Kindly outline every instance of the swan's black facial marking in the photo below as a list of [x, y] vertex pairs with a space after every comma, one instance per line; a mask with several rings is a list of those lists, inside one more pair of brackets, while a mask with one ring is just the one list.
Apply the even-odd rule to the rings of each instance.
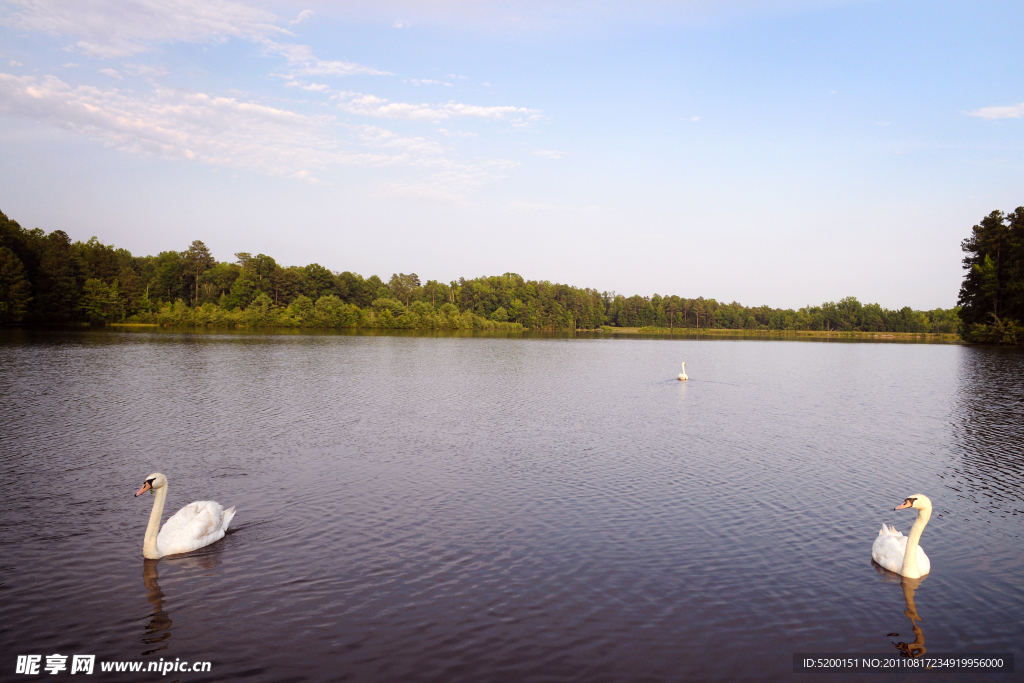
[[905, 498], [905, 503], [909, 504], [912, 507], [917, 498], [907, 498], [906, 500]]

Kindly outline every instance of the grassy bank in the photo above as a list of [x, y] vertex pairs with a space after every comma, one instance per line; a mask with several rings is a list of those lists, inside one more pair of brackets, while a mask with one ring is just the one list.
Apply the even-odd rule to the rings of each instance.
[[772, 330], [761, 330], [701, 328], [623, 327], [602, 326], [598, 331], [604, 334], [615, 336], [662, 336], [674, 338], [757, 338], [766, 339], [847, 340], [909, 342], [920, 343], [959, 343], [959, 335], [952, 333], [869, 332], [855, 331]]

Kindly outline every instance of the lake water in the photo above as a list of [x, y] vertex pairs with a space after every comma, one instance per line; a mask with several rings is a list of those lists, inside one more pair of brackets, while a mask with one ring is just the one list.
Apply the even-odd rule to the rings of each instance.
[[[17, 654], [95, 654], [98, 661], [210, 661], [211, 673], [167, 674], [161, 680], [541, 681], [852, 680], [846, 675], [793, 674], [793, 652], [899, 654], [896, 643], [922, 642], [930, 653], [1017, 653], [1024, 638], [1024, 354], [1010, 350], [941, 345], [612, 339], [6, 331], [0, 337], [0, 679], [14, 679]], [[132, 495], [154, 470], [170, 478], [166, 517], [191, 500], [212, 499], [239, 509], [227, 538], [196, 553], [144, 563], [141, 544], [153, 498]], [[871, 545], [883, 521], [907, 533], [917, 512], [891, 510], [914, 492], [930, 495], [936, 510], [922, 538], [933, 571], [908, 594], [899, 578], [871, 565]], [[920, 674], [877, 674], [871, 681], [918, 679]], [[986, 674], [969, 680], [1011, 680], [1011, 674]], [[964, 675], [936, 674], [928, 680], [964, 680]], [[684, 359], [690, 381], [675, 380]], [[147, 679], [147, 675], [109, 675], [120, 680]], [[908, 596], [920, 621], [908, 618]]]

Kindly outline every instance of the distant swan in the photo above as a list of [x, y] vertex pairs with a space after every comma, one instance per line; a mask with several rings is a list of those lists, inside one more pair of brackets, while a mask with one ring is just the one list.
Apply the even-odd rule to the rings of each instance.
[[685, 362], [682, 363], [682, 368], [683, 372], [679, 375], [678, 374], [678, 379], [682, 381], [688, 380], [688, 376], [686, 375], [685, 366]]
[[224, 510], [219, 503], [212, 501], [196, 501], [184, 507], [167, 520], [161, 530], [160, 525], [167, 493], [167, 478], [161, 472], [150, 475], [135, 496], [139, 496], [148, 490], [156, 494], [144, 540], [143, 554], [145, 558], [154, 560], [169, 555], [189, 552], [211, 544], [222, 539], [235, 513], [235, 507]]
[[910, 531], [909, 536], [905, 537], [892, 526], [883, 525], [872, 547], [872, 559], [884, 568], [908, 578], [918, 579], [930, 572], [930, 560], [918, 543], [932, 512], [932, 505], [929, 498], [921, 494], [914, 494], [893, 510], [914, 508], [919, 510], [918, 516]]

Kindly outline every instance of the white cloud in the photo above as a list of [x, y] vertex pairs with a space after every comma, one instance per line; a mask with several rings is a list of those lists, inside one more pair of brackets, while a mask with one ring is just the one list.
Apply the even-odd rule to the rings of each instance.
[[401, 135], [377, 126], [343, 124], [331, 115], [307, 115], [244, 100], [154, 86], [148, 97], [110, 87], [73, 86], [54, 76], [36, 77], [0, 73], [0, 113], [11, 114], [74, 131], [120, 151], [202, 163], [218, 168], [230, 168], [321, 183], [317, 175], [336, 166], [405, 167], [407, 179], [387, 185], [382, 192], [409, 194], [448, 201], [463, 201], [464, 194], [481, 185], [503, 179], [516, 164], [502, 160], [480, 161], [468, 164], [447, 159], [443, 145], [426, 137]]
[[410, 82], [414, 85], [418, 86], [425, 85], [441, 85], [449, 87], [452, 87], [452, 83], [430, 79], [411, 79]]
[[339, 100], [338, 108], [348, 113], [380, 118], [435, 121], [458, 117], [471, 117], [495, 120], [510, 120], [514, 123], [524, 123], [537, 120], [542, 116], [540, 110], [511, 106], [482, 106], [453, 102], [434, 105], [394, 102], [369, 94], [354, 92], [342, 92], [337, 96]]
[[75, 68], [80, 66], [79, 64], [75, 63], [65, 63], [61, 65], [64, 68]]
[[[163, 87], [155, 80], [169, 72], [160, 67], [123, 60], [113, 68], [97, 69], [102, 75], [119, 81], [129, 73], [148, 80], [149, 90], [129, 90], [106, 84], [70, 84], [55, 76], [23, 77], [0, 72], [0, 112], [71, 130], [87, 138], [122, 151], [275, 176], [288, 176], [313, 182], [331, 169], [346, 165], [404, 168], [387, 190], [453, 200], [484, 183], [500, 180], [512, 167], [505, 161], [468, 163], [448, 158], [442, 135], [455, 139], [476, 134], [444, 131], [428, 137], [398, 134], [380, 127], [344, 122], [340, 113], [378, 118], [439, 122], [447, 119], [470, 118], [504, 122], [518, 128], [542, 117], [539, 110], [510, 106], [480, 106], [451, 101], [439, 104], [394, 102], [372, 95], [349, 91], [333, 96], [339, 104], [335, 114], [306, 114], [252, 101], [257, 96], [230, 89], [227, 96]], [[240, 38], [259, 46], [265, 56], [281, 59], [274, 75], [284, 79], [284, 86], [326, 94], [333, 93], [329, 78], [357, 75], [392, 76], [390, 72], [348, 61], [320, 59], [310, 46], [287, 42], [292, 34], [287, 28], [313, 16], [307, 9], [290, 22], [268, 11], [232, 0], [0, 0], [0, 25], [62, 37], [70, 43], [65, 49], [95, 58], [120, 59], [144, 53], [164, 44], [179, 42], [214, 44]], [[452, 86], [450, 82], [428, 79], [413, 80], [413, 84]]]
[[691, 122], [697, 122], [699, 121], [701, 117], [699, 116], [692, 116], [690, 119]]
[[412, 137], [402, 136], [388, 130], [373, 126], [359, 126], [354, 127], [362, 141], [369, 146], [388, 149], [398, 149], [423, 154], [438, 155], [443, 154], [444, 148], [437, 142], [421, 137]]
[[[324, 60], [316, 57], [308, 45], [280, 43], [275, 39], [294, 34], [277, 24], [282, 20], [273, 13], [229, 0], [77, 0], [70, 2], [59, 0], [0, 0], [16, 9], [0, 18], [0, 22], [26, 31], [38, 31], [57, 36], [69, 36], [77, 40], [69, 49], [80, 51], [92, 57], [119, 58], [146, 52], [154, 45], [175, 42], [218, 42], [231, 38], [247, 39], [261, 45], [267, 52], [283, 56], [292, 69], [291, 75], [343, 76], [356, 74], [391, 75], [387, 72], [349, 62]], [[311, 10], [304, 10], [292, 24], [312, 16]]]
[[534, 155], [554, 159], [559, 159], [563, 158], [566, 154], [562, 151], [556, 150], [546, 150], [540, 149], [532, 151]]
[[152, 43], [217, 41], [228, 37], [263, 38], [288, 34], [287, 30], [275, 25], [280, 20], [272, 13], [228, 0], [77, 0], [70, 2], [59, 0], [4, 0], [15, 9], [2, 18], [3, 23], [28, 31], [37, 31], [57, 36], [71, 36], [78, 38], [73, 48], [91, 56], [106, 58], [124, 57], [145, 52]]
[[330, 92], [330, 88], [327, 84], [319, 83], [303, 83], [293, 80], [285, 83], [285, 87], [296, 87], [306, 91], [327, 93], [325, 92]]
[[9, 65], [12, 67], [19, 67], [24, 65], [20, 62], [13, 59], [9, 61]]
[[986, 107], [968, 113], [969, 115], [987, 119], [1019, 118], [1024, 117], [1024, 103], [1008, 106], [1000, 106]]
[[192, 159], [215, 166], [248, 170], [269, 175], [309, 177], [311, 173], [338, 164], [379, 165], [410, 162], [409, 144], [398, 154], [350, 150], [353, 144], [346, 144], [333, 117], [304, 115], [260, 104], [199, 93], [156, 88], [150, 97], [143, 98], [115, 89], [102, 89], [90, 86], [72, 86], [55, 77], [21, 77], [0, 73], [0, 111], [67, 128], [126, 152], [153, 154], [169, 158]]
[[300, 12], [296, 19], [287, 22], [291, 25], [295, 25], [299, 23], [313, 15], [312, 10], [307, 9]]
[[263, 41], [264, 48], [269, 52], [283, 56], [291, 68], [287, 75], [293, 78], [298, 75], [317, 76], [345, 76], [358, 74], [375, 75], [394, 75], [389, 72], [379, 70], [352, 62], [323, 60], [315, 56], [309, 46], [297, 44], [282, 44], [271, 41]]
[[131, 63], [124, 63], [123, 66], [128, 72], [150, 79], [166, 76], [169, 72], [162, 68], [156, 66]]
[[401, 29], [406, 28], [410, 28], [411, 24], [408, 22], [399, 21], [395, 21], [391, 27]]

